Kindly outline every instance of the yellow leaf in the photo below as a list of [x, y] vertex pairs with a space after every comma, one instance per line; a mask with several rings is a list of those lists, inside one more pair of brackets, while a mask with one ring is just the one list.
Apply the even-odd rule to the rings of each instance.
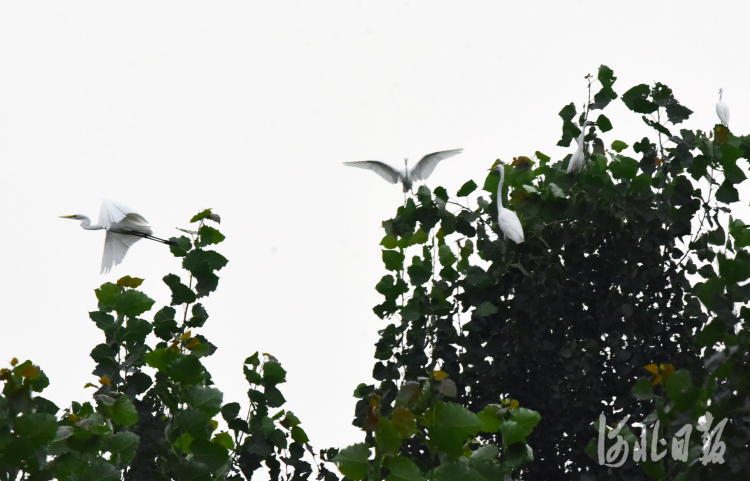
[[97, 388], [97, 386], [91, 383], [87, 383], [84, 385], [84, 389], [90, 387]]
[[140, 286], [143, 283], [144, 279], [138, 278], [134, 278], [127, 275], [117, 280], [117, 285], [121, 287], [136, 288]]
[[441, 381], [449, 376], [442, 370], [435, 370], [437, 371], [433, 371], [433, 376], [436, 381]]
[[110, 385], [111, 383], [111, 381], [109, 377], [107, 376], [103, 376], [99, 379], [99, 383], [102, 385]]
[[191, 336], [191, 332], [190, 330], [183, 334], [182, 334], [181, 338], [182, 340], [186, 340], [190, 338]]
[[1, 380], [5, 381], [10, 379], [11, 377], [11, 372], [9, 369], [3, 368], [4, 369], [0, 369], [0, 380]]
[[14, 357], [10, 362], [11, 366], [16, 366], [18, 363], [19, 362], [18, 359]]
[[652, 381], [653, 386], [654, 385], [659, 384], [662, 380], [662, 376], [658, 374], [657, 374]]
[[21, 376], [25, 378], [37, 379], [39, 373], [38, 369], [34, 366], [30, 364], [29, 363], [21, 372]]
[[668, 380], [675, 371], [675, 369], [673, 365], [669, 364], [663, 364], [661, 367], [663, 377], [665, 382]]
[[212, 427], [212, 431], [217, 429], [218, 427], [218, 422], [214, 420], [210, 420], [209, 423]]
[[191, 349], [201, 343], [200, 342], [198, 339], [194, 338], [185, 346], [190, 349]]
[[645, 369], [655, 375], [659, 374], [658, 373], [658, 367], [653, 363], [646, 366], [645, 365]]
[[514, 399], [510, 401], [510, 404], [509, 409], [514, 410], [512, 409], [516, 409], [519, 405], [519, 402], [516, 400]]
[[68, 414], [67, 417], [70, 421], [75, 423], [79, 421], [80, 418], [75, 414], [71, 413], [72, 414]]

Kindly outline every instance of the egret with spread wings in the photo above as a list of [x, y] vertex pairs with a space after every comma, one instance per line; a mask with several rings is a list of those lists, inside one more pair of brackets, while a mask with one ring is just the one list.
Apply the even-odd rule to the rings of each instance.
[[89, 217], [81, 215], [60, 216], [66, 218], [80, 220], [82, 228], [88, 230], [107, 230], [100, 273], [108, 273], [114, 265], [120, 264], [125, 256], [130, 246], [142, 238], [146, 238], [169, 245], [178, 245], [174, 242], [154, 237], [153, 232], [145, 218], [132, 209], [108, 199], [104, 199], [102, 205], [98, 224], [92, 225]]
[[464, 149], [453, 149], [455, 150], [442, 151], [429, 154], [424, 156], [411, 170], [408, 165], [408, 159], [404, 159], [404, 170], [397, 169], [383, 162], [371, 160], [367, 161], [344, 162], [344, 165], [370, 170], [376, 173], [382, 178], [392, 184], [395, 184], [400, 181], [403, 185], [403, 192], [405, 193], [411, 190], [414, 181], [423, 180], [427, 179], [433, 172], [438, 163], [443, 160], [450, 157], [461, 153]]

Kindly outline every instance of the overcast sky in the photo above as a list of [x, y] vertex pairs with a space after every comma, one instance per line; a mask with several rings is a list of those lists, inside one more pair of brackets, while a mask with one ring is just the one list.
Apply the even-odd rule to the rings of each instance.
[[[218, 288], [205, 302], [210, 318], [203, 332], [220, 350], [205, 362], [227, 401], [246, 401], [242, 360], [257, 350], [274, 354], [288, 371], [288, 383], [280, 386], [290, 408], [300, 417], [315, 449], [361, 442], [362, 434], [351, 425], [355, 401], [350, 394], [359, 382], [370, 382], [377, 331], [387, 326], [370, 309], [382, 301], [374, 286], [384, 274], [380, 255], [381, 221], [392, 217], [403, 200], [401, 191], [369, 172], [343, 167], [342, 161], [378, 159], [397, 165], [435, 151], [462, 148], [466, 151], [441, 163], [427, 183], [454, 192], [469, 178], [481, 184], [492, 161], [541, 151], [558, 161], [571, 150], [554, 147], [561, 134], [560, 108], [574, 100], [579, 109], [586, 99], [586, 75], [605, 63], [615, 71], [618, 94], [639, 83], [666, 82], [681, 102], [696, 112], [684, 126], [708, 131], [717, 121], [714, 107], [721, 86], [731, 111], [730, 127], [734, 133], [749, 133], [747, 2], [633, 1], [397, 1], [62, 2], [0, 2], [0, 205], [3, 217], [0, 340], [0, 365], [15, 357], [40, 364], [52, 381], [46, 395], [61, 407], [91, 398], [83, 384], [94, 381], [89, 351], [104, 338], [86, 313], [97, 308], [93, 288], [127, 274], [147, 279], [141, 288], [161, 306], [169, 302], [169, 290], [160, 279], [180, 266], [162, 244], [140, 241], [109, 275], [99, 276], [104, 232], [88, 232], [59, 215], [84, 214], [96, 221], [103, 196], [134, 208], [150, 221], [157, 236], [171, 237], [200, 209], [211, 207], [221, 215], [226, 242], [218, 248], [229, 259]], [[607, 146], [616, 138], [631, 144], [649, 132], [618, 100], [606, 112], [615, 129], [603, 136]]]

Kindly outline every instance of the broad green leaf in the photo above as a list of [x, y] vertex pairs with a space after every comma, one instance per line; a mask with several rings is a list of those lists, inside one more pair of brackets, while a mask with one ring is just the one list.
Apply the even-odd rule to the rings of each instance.
[[640, 84], [632, 88], [622, 95], [622, 100], [629, 109], [635, 112], [643, 114], [649, 114], [655, 112], [659, 106], [647, 99], [651, 91], [648, 85], [644, 84]]
[[155, 314], [153, 326], [155, 335], [161, 339], [167, 341], [172, 339], [173, 335], [177, 333], [179, 329], [175, 320], [176, 311], [173, 307], [165, 306]]
[[416, 419], [411, 411], [406, 406], [397, 406], [393, 411], [391, 415], [391, 420], [394, 426], [398, 431], [402, 439], [407, 439], [417, 433]]
[[[123, 341], [130, 343], [135, 343], [137, 344], [144, 343], [147, 335], [151, 333], [152, 328], [151, 323], [143, 319], [135, 318], [130, 318], [127, 322], [123, 335]], [[131, 292], [138, 292], [136, 291], [128, 291]]]
[[191, 218], [190, 223], [194, 223], [204, 219], [207, 219], [211, 214], [211, 209], [206, 209]]
[[403, 270], [404, 254], [396, 250], [382, 250], [382, 259], [387, 270], [395, 271], [399, 271]]
[[649, 379], [645, 378], [639, 378], [636, 382], [632, 390], [632, 394], [638, 399], [641, 400], [652, 399], [657, 397], [653, 392], [653, 383]]
[[402, 438], [399, 431], [395, 426], [391, 420], [385, 417], [380, 417], [378, 420], [377, 427], [375, 431], [375, 437], [378, 449], [377, 452], [389, 456], [393, 456], [397, 455], [401, 448]]
[[155, 301], [151, 299], [142, 292], [135, 290], [127, 290], [118, 297], [117, 298], [114, 303], [114, 307], [115, 311], [128, 317], [136, 317], [151, 309]]
[[268, 407], [272, 408], [276, 408], [282, 406], [286, 401], [281, 393], [276, 387], [272, 386], [268, 386], [264, 388], [264, 393]]
[[309, 442], [309, 439], [304, 430], [298, 426], [293, 426], [291, 430], [291, 436], [294, 441], [298, 443], [304, 444]]
[[212, 417], [221, 411], [221, 404], [223, 400], [223, 393], [216, 388], [203, 386], [190, 386], [186, 392], [186, 400], [189, 406], [202, 410], [210, 417]]
[[138, 421], [138, 414], [134, 405], [129, 396], [122, 394], [116, 399], [114, 404], [110, 407], [111, 417], [114, 422], [122, 426], [130, 426], [134, 424]]
[[203, 381], [205, 369], [197, 357], [191, 354], [192, 355], [182, 355], [170, 363], [165, 372], [169, 376], [175, 381], [186, 384], [197, 384]]
[[484, 301], [475, 309], [475, 313], [480, 316], [485, 317], [489, 316], [498, 312], [498, 308], [488, 301]]
[[225, 405], [221, 407], [221, 412], [222, 416], [226, 422], [228, 422], [236, 418], [239, 414], [241, 407], [239, 403], [233, 402]]
[[332, 460], [338, 467], [342, 474], [355, 481], [360, 481], [366, 479], [369, 467], [368, 460], [370, 456], [370, 449], [368, 445], [364, 443], [358, 443], [341, 450]]
[[458, 191], [456, 195], [458, 196], [456, 197], [465, 197], [469, 195], [477, 189], [477, 184], [472, 180], [470, 180], [464, 184], [463, 185]]
[[388, 458], [387, 465], [390, 473], [386, 479], [386, 481], [424, 481], [424, 477], [422, 473], [415, 463], [409, 458], [402, 456], [396, 456], [392, 458]]
[[219, 444], [229, 450], [233, 450], [235, 446], [234, 442], [231, 435], [224, 431], [214, 434], [214, 436], [210, 441]]
[[739, 195], [737, 190], [732, 184], [729, 180], [725, 180], [716, 192], [716, 200], [723, 203], [728, 204], [733, 203], [739, 201]]
[[116, 299], [119, 294], [121, 289], [116, 285], [109, 282], [102, 285], [99, 289], [95, 289], [95, 293], [97, 298], [101, 304], [106, 305], [113, 305]]
[[384, 247], [386, 249], [393, 249], [397, 248], [398, 244], [398, 240], [394, 235], [390, 234], [387, 234], [381, 241], [380, 245]]
[[132, 432], [123, 431], [116, 434], [105, 442], [104, 448], [111, 453], [111, 459], [115, 465], [127, 465], [134, 457], [139, 444], [139, 436]]
[[58, 425], [55, 416], [47, 413], [25, 413], [14, 420], [15, 426], [14, 430], [16, 435], [28, 441], [34, 449], [35, 448], [43, 445], [54, 439], [58, 430]]
[[133, 288], [137, 288], [143, 283], [144, 279], [138, 278], [134, 278], [128, 275], [127, 275], [117, 280], [117, 285], [121, 287]]
[[619, 153], [626, 149], [629, 146], [626, 143], [618, 140], [616, 140], [611, 144], [611, 148], [618, 153]]
[[144, 358], [149, 366], [157, 369], [164, 372], [172, 362], [181, 355], [176, 350], [164, 348], [160, 348], [144, 355]]
[[609, 131], [613, 128], [611, 123], [610, 121], [605, 115], [601, 114], [597, 119], [596, 121], [596, 125], [599, 130], [604, 133]]
[[121, 478], [121, 472], [106, 460], [101, 458], [95, 457], [86, 463], [86, 468], [81, 479], [88, 481], [119, 481]]
[[429, 429], [430, 437], [439, 449], [452, 456], [460, 456], [463, 452], [463, 445], [468, 438], [474, 436], [480, 431], [482, 423], [477, 416], [464, 407], [453, 403], [441, 403], [436, 403], [434, 414], [434, 423]]
[[497, 416], [498, 407], [495, 405], [488, 405], [481, 411], [477, 415], [481, 423], [481, 431], [487, 433], [495, 433], [500, 429], [501, 419]]
[[207, 225], [201, 226], [198, 231], [198, 238], [194, 245], [198, 248], [202, 248], [208, 245], [217, 244], [225, 240], [225, 236], [221, 232], [214, 228]]
[[438, 249], [438, 256], [441, 266], [452, 266], [457, 260], [457, 259], [450, 246], [446, 244], [441, 244]]
[[204, 439], [196, 439], [190, 444], [190, 448], [194, 456], [194, 460], [207, 466], [212, 471], [217, 470], [223, 466], [229, 458], [229, 452], [226, 447], [218, 443], [211, 442]]
[[285, 375], [286, 377], [286, 371], [282, 368], [280, 364], [276, 362], [269, 361], [263, 364], [263, 378], [264, 384], [269, 385], [273, 385], [282, 383], [286, 382]]
[[206, 311], [202, 304], [199, 303], [194, 305], [191, 309], [192, 317], [187, 321], [186, 326], [193, 328], [198, 327], [202, 327], [205, 323], [209, 316]]
[[186, 303], [189, 304], [195, 302], [196, 298], [196, 294], [187, 286], [181, 283], [181, 281], [179, 277], [173, 274], [169, 274], [163, 278], [164, 283], [169, 287], [172, 293], [172, 298], [171, 305], [177, 305]]

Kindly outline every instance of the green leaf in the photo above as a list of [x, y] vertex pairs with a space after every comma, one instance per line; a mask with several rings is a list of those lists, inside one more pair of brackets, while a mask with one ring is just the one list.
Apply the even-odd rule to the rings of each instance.
[[457, 260], [457, 259], [451, 248], [446, 244], [441, 244], [438, 249], [438, 255], [439, 261], [442, 266], [452, 266]]
[[387, 234], [382, 240], [380, 244], [382, 246], [387, 249], [394, 249], [398, 247], [398, 239], [392, 234]]
[[469, 195], [477, 189], [477, 184], [472, 180], [470, 180], [464, 184], [463, 185], [458, 191], [456, 195], [458, 196], [456, 197], [465, 197]]
[[723, 254], [719, 253], [718, 256], [719, 271], [726, 284], [730, 284], [739, 283], [749, 278], [750, 278], [750, 254], [744, 250], [739, 250], [734, 259], [727, 259]]
[[523, 429], [524, 437], [529, 435], [533, 429], [539, 422], [541, 418], [538, 412], [521, 407], [519, 407], [510, 411], [511, 415], [518, 425]]
[[576, 113], [576, 109], [574, 103], [571, 103], [567, 105], [560, 111], [558, 115], [562, 118], [564, 122], [571, 122], [574, 117]]
[[207, 466], [211, 471], [215, 471], [222, 467], [227, 461], [229, 458], [229, 452], [226, 447], [218, 443], [211, 442], [204, 439], [195, 439], [190, 445], [190, 449], [194, 456], [194, 460]]
[[106, 305], [112, 305], [115, 301], [120, 292], [121, 289], [113, 283], [108, 282], [104, 284], [98, 289], [95, 289], [95, 293], [97, 298], [101, 304]]
[[173, 274], [169, 274], [163, 278], [164, 283], [169, 287], [172, 293], [172, 298], [171, 305], [188, 304], [195, 302], [196, 298], [196, 294], [187, 286], [183, 284], [178, 276]]
[[208, 440], [210, 436], [210, 426], [209, 422], [210, 418], [203, 412], [195, 408], [188, 407], [187, 409], [177, 412], [174, 419], [174, 426], [183, 432], [188, 433], [195, 439], [201, 439]]
[[143, 283], [144, 279], [138, 278], [134, 278], [128, 275], [127, 275], [117, 280], [117, 285], [121, 287], [133, 288], [137, 288]]
[[160, 348], [144, 355], [144, 358], [149, 366], [157, 369], [160, 371], [165, 371], [172, 362], [181, 355], [176, 350], [164, 348]]
[[170, 246], [170, 250], [174, 256], [179, 257], [184, 257], [193, 247], [192, 243], [190, 239], [184, 236], [180, 236], [179, 238], [172, 237], [168, 240], [177, 244], [176, 246]]
[[54, 415], [47, 413], [26, 413], [15, 418], [15, 434], [30, 443], [33, 449], [49, 442], [56, 437], [58, 429], [57, 421]]
[[88, 481], [119, 481], [121, 478], [121, 473], [111, 464], [107, 461], [101, 458], [95, 457], [83, 466], [87, 466], [81, 479]]
[[225, 236], [221, 232], [214, 228], [207, 225], [201, 226], [198, 231], [198, 238], [194, 245], [198, 248], [202, 248], [208, 245], [217, 244], [225, 240]]
[[487, 433], [493, 433], [497, 432], [500, 428], [501, 420], [497, 415], [498, 407], [494, 405], [488, 405], [481, 411], [476, 415], [480, 420], [482, 424], [481, 431]]
[[139, 444], [139, 436], [132, 432], [123, 431], [116, 434], [104, 442], [104, 448], [111, 453], [111, 459], [114, 463], [114, 464], [119, 466], [128, 464], [134, 457]]
[[155, 301], [151, 299], [142, 292], [135, 290], [128, 290], [115, 299], [114, 306], [115, 311], [128, 317], [136, 317], [151, 309]]
[[220, 445], [231, 451], [235, 448], [234, 442], [230, 434], [226, 432], [220, 432], [213, 436], [211, 441]]
[[191, 309], [192, 317], [187, 321], [186, 326], [193, 328], [198, 327], [202, 327], [205, 323], [209, 316], [206, 311], [202, 304], [199, 303], [194, 305]]
[[648, 85], [644, 84], [640, 84], [632, 88], [622, 95], [622, 99], [626, 106], [632, 111], [643, 114], [649, 114], [654, 112], [659, 108], [656, 104], [648, 100], [648, 97], [651, 91]]
[[488, 301], [484, 301], [475, 309], [475, 313], [480, 316], [485, 317], [489, 316], [498, 312], [498, 308]]
[[176, 312], [174, 308], [167, 306], [165, 306], [157, 312], [154, 318], [154, 324], [153, 322], [155, 336], [167, 341], [172, 339], [173, 335], [179, 331], [175, 318]]
[[463, 452], [463, 445], [468, 438], [474, 436], [480, 431], [482, 423], [477, 416], [464, 407], [454, 403], [441, 403], [435, 404], [434, 419], [434, 423], [429, 429], [431, 439], [439, 449], [452, 456], [460, 456]]
[[301, 444], [308, 443], [309, 439], [304, 430], [298, 426], [293, 426], [291, 430], [291, 436], [294, 441]]
[[211, 214], [211, 210], [213, 209], [205, 209], [205, 210], [197, 214], [191, 218], [190, 223], [194, 223], [204, 219], [207, 219]]
[[367, 477], [369, 465], [368, 460], [370, 456], [370, 449], [368, 445], [364, 443], [358, 443], [341, 450], [332, 460], [338, 467], [342, 474], [355, 481], [359, 481], [363, 480]]
[[390, 472], [385, 481], [424, 481], [424, 477], [422, 473], [415, 463], [410, 459], [401, 455], [390, 458], [387, 459], [387, 466]]
[[187, 389], [186, 396], [187, 405], [199, 409], [204, 412], [210, 417], [212, 417], [221, 411], [221, 404], [223, 400], [223, 393], [216, 388], [203, 386], [191, 386]]
[[382, 250], [382, 259], [387, 270], [395, 271], [399, 271], [403, 270], [403, 262], [405, 258], [404, 254], [396, 250]]
[[632, 393], [637, 399], [642, 400], [653, 399], [657, 397], [653, 392], [653, 385], [650, 379], [644, 378], [639, 378], [636, 382], [632, 390]]
[[393, 456], [397, 455], [401, 447], [402, 439], [398, 429], [395, 426], [390, 419], [383, 417], [379, 417], [377, 427], [375, 431], [375, 437], [378, 449], [377, 452], [389, 456]]
[[408, 245], [410, 246], [419, 244], [423, 244], [427, 242], [429, 238], [427, 233], [423, 229], [419, 228], [409, 239]]
[[435, 188], [434, 193], [436, 197], [446, 202], [448, 201], [449, 197], [448, 193], [447, 192], [444, 188], [439, 186], [440, 187]]
[[407, 268], [407, 272], [411, 281], [414, 286], [420, 286], [429, 280], [432, 275], [432, 266], [417, 256], [412, 257], [412, 264]]
[[226, 258], [217, 252], [209, 250], [194, 250], [187, 255], [183, 262], [183, 267], [194, 275], [208, 274], [214, 271], [222, 269], [228, 262]]
[[[397, 406], [393, 411], [391, 415], [391, 421], [393, 425], [398, 431], [402, 439], [407, 439], [417, 433], [416, 419], [411, 411], [405, 406]], [[399, 393], [399, 400], [401, 400], [402, 396], [403, 388]], [[421, 391], [414, 393], [418, 396]], [[417, 388], [420, 386], [415, 383]]]
[[286, 377], [286, 371], [282, 368], [280, 364], [276, 362], [269, 361], [263, 364], [263, 381], [265, 385], [273, 385], [282, 383], [286, 382], [285, 375]]
[[221, 408], [221, 412], [222, 416], [226, 422], [228, 422], [236, 418], [239, 414], [241, 408], [240, 404], [236, 402], [232, 402], [225, 405]]
[[481, 267], [477, 266], [470, 266], [467, 270], [466, 281], [470, 284], [475, 286], [480, 284], [487, 279], [487, 275], [485, 271]]
[[739, 195], [737, 190], [734, 186], [729, 180], [730, 179], [726, 179], [719, 188], [716, 193], [716, 200], [723, 203], [728, 204], [733, 203], [739, 201]]
[[628, 147], [628, 144], [618, 140], [615, 140], [610, 147], [618, 153], [622, 152], [622, 151]]
[[165, 372], [169, 376], [175, 381], [186, 384], [197, 384], [203, 381], [205, 369], [197, 357], [193, 355], [182, 355], [170, 363]]
[[111, 417], [114, 422], [122, 426], [130, 426], [134, 424], [138, 421], [138, 414], [134, 405], [129, 396], [122, 394], [116, 399], [114, 404], [110, 407]]
[[674, 372], [669, 378], [666, 383], [666, 391], [669, 397], [675, 404], [675, 408], [680, 411], [686, 411], [693, 408], [700, 394], [700, 389], [693, 386], [690, 374], [686, 369], [681, 369]]
[[[123, 341], [130, 343], [135, 343], [137, 344], [144, 343], [147, 335], [151, 333], [152, 328], [151, 323], [143, 319], [137, 318], [130, 318], [127, 322], [123, 337]], [[128, 291], [131, 292], [138, 292], [136, 291]]]
[[264, 389], [264, 393], [267, 405], [272, 408], [276, 408], [282, 406], [286, 401], [281, 392], [274, 386], [266, 386]]
[[605, 115], [601, 114], [597, 119], [596, 121], [596, 125], [599, 130], [604, 133], [609, 131], [613, 128], [611, 123], [610, 121]]

